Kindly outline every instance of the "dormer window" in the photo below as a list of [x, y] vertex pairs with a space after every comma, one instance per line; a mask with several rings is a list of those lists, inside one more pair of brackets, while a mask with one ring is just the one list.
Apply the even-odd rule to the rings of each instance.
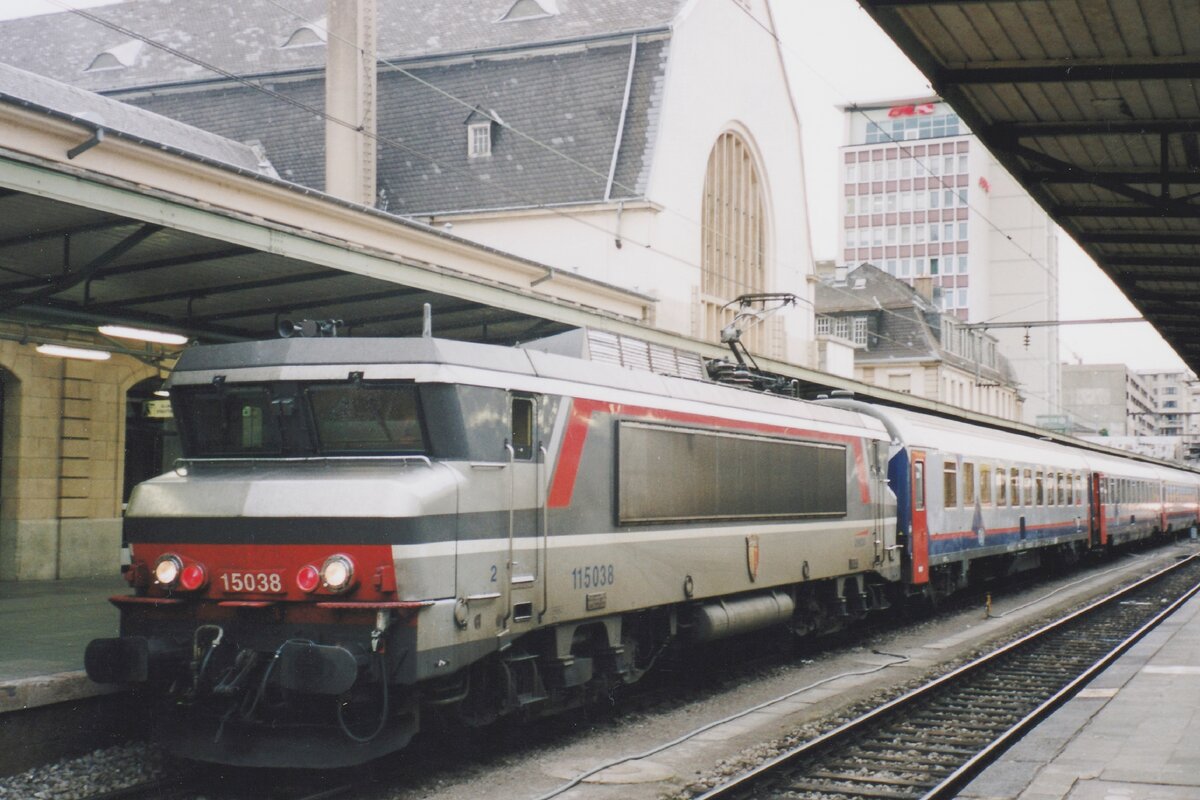
[[481, 106], [475, 106], [464, 122], [467, 127], [467, 154], [469, 158], [488, 157], [492, 155], [493, 133], [496, 125], [503, 126], [503, 122], [495, 111], [490, 109], [485, 109]]
[[492, 134], [492, 123], [489, 121], [470, 123], [467, 128], [468, 142], [468, 158], [491, 156]]
[[318, 46], [326, 44], [328, 34], [326, 16], [321, 18], [309, 24], [304, 25], [296, 29], [280, 49], [285, 49]]
[[96, 55], [85, 71], [93, 72], [120, 69], [135, 65], [144, 44], [141, 40], [132, 40], [108, 49]]
[[508, 10], [498, 21], [500, 22], [519, 21], [549, 17], [558, 15], [557, 0], [515, 0]]

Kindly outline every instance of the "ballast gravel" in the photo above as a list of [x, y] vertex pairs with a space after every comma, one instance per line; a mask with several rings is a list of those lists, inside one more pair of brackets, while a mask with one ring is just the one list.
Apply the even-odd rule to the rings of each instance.
[[13, 776], [0, 778], [0, 800], [80, 800], [160, 778], [164, 775], [163, 759], [158, 749], [140, 741], [96, 750], [86, 755], [41, 766]]

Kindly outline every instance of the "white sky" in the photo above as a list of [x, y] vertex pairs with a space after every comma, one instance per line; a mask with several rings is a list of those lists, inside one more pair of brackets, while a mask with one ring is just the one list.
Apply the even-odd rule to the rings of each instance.
[[[803, 126], [807, 190], [815, 258], [835, 258], [838, 210], [836, 154], [842, 140], [842, 115], [834, 106], [851, 103], [931, 93], [928, 83], [853, 0], [773, 0], [772, 4]], [[1060, 329], [1062, 360], [1089, 363], [1123, 362], [1137, 369], [1182, 368], [1182, 361], [1147, 323], [1100, 326], [1067, 326]], [[1087, 319], [1139, 316], [1134, 308], [1072, 240], [1064, 234], [1060, 235], [1060, 318]], [[0, 0], [0, 19], [62, 11], [67, 4], [79, 7], [102, 5], [120, 0]]]

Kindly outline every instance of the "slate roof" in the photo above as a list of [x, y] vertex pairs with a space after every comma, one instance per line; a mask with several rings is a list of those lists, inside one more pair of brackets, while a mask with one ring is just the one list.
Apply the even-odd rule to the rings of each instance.
[[[377, 135], [379, 206], [393, 213], [413, 215], [603, 202], [615, 146], [621, 142], [609, 200], [645, 197], [670, 45], [669, 27], [685, 0], [537, 0], [558, 14], [520, 21], [499, 22], [514, 0], [380, 0]], [[287, 99], [227, 79], [149, 45], [113, 52], [132, 66], [84, 73], [97, 53], [135, 40], [70, 13], [0, 22], [0, 58], [61, 80], [105, 92], [147, 109], [240, 142], [258, 141], [283, 179], [324, 190], [324, 46], [280, 48], [303, 21], [319, 19], [327, 0], [135, 0], [87, 11], [236, 75], [256, 75], [256, 83]], [[475, 106], [492, 112], [523, 135], [497, 125], [491, 157], [467, 158], [466, 119]], [[624, 129], [619, 131], [634, 32], [639, 32]]]
[[263, 161], [252, 147], [160, 115], [87, 91], [77, 89], [5, 64], [0, 64], [0, 100], [64, 118], [88, 122], [104, 129], [106, 135], [119, 135], [240, 169], [267, 175], [274, 175], [271, 165]]
[[[871, 316], [869, 348], [855, 351], [855, 364], [872, 365], [911, 360], [942, 361], [968, 371], [976, 370], [976, 362], [941, 347], [941, 312], [909, 285], [868, 263], [864, 263], [849, 271], [844, 285], [835, 285], [832, 280], [824, 280], [815, 286], [815, 307], [818, 314], [834, 316], [850, 315], [861, 316], [865, 311]], [[1010, 385], [1016, 385], [1016, 377], [1011, 365], [1003, 355], [996, 353], [997, 367], [981, 367], [981, 374], [990, 380], [999, 379]]]
[[[457, 210], [522, 207], [602, 201], [604, 195], [620, 118], [631, 49], [627, 42], [566, 52], [550, 52], [518, 59], [485, 59], [412, 67], [409, 74], [385, 69], [378, 75], [377, 174], [378, 188], [386, 192], [388, 211], [416, 215]], [[201, 91], [166, 91], [130, 96], [129, 102], [240, 141], [259, 140], [282, 178], [318, 189], [324, 188], [324, 120], [310, 111], [240, 84]], [[644, 194], [668, 43], [662, 39], [639, 44], [612, 199], [639, 197]], [[467, 158], [466, 122], [472, 111], [452, 97], [494, 112], [507, 124], [537, 140], [532, 141], [497, 126], [491, 157]], [[274, 82], [270, 90], [309, 108], [323, 108], [324, 82], [320, 75]]]
[[933, 306], [926, 301], [910, 286], [868, 263], [864, 263], [846, 273], [846, 286], [837, 286], [830, 280], [824, 280], [815, 286], [815, 304], [821, 313], [875, 310], [881, 307], [888, 308], [911, 307], [916, 304], [928, 310], [933, 310]]
[[[542, 7], [558, 9], [550, 16], [500, 22], [515, 0], [378, 0], [377, 51], [381, 59], [439, 56], [458, 52], [467, 53], [668, 28], [686, 0], [541, 0]], [[327, 0], [128, 0], [122, 3], [83, 10], [88, 14], [178, 50], [199, 61], [239, 75], [262, 75], [324, 68], [324, 46], [282, 47], [299, 27], [320, 21], [326, 13]], [[99, 53], [128, 44], [135, 37], [71, 13], [57, 13], [0, 22], [0, 60], [70, 84], [99, 91], [204, 80], [219, 77], [203, 67], [149, 45], [142, 46], [127, 68], [85, 72]]]

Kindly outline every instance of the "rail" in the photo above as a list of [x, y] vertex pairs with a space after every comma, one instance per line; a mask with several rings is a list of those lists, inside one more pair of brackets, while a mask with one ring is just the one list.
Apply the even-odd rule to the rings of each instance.
[[[1007, 749], [1200, 590], [1200, 557], [1192, 556], [965, 665], [785, 753], [700, 796], [699, 800], [746, 800], [811, 792], [815, 796], [936, 800], [952, 797]], [[1158, 600], [1168, 588], [1176, 598], [1164, 607]]]

